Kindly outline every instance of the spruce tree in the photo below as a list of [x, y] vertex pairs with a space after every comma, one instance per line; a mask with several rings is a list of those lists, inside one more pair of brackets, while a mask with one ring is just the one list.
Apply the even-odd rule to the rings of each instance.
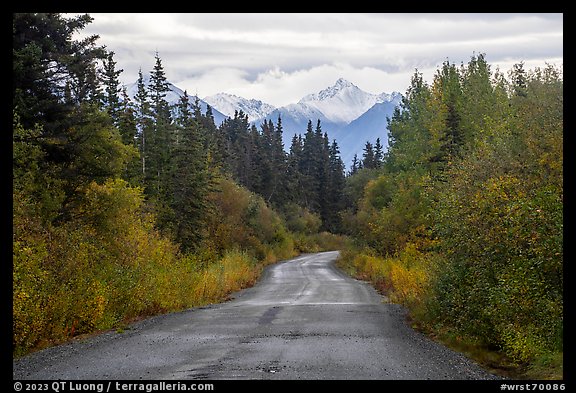
[[258, 131], [251, 128], [246, 114], [241, 110], [235, 112], [234, 117], [226, 119], [220, 127], [220, 131], [226, 137], [226, 145], [223, 150], [228, 153], [225, 157], [225, 164], [236, 181], [245, 186], [250, 190], [254, 189], [254, 168], [255, 161], [256, 143]]
[[271, 120], [266, 120], [262, 123], [260, 134], [254, 135], [254, 139], [256, 148], [254, 166], [254, 172], [258, 175], [255, 181], [254, 191], [262, 195], [266, 202], [275, 206], [280, 206], [285, 198], [286, 155], [283, 148], [282, 139], [282, 130], [281, 121], [279, 117], [276, 128]]
[[351, 168], [349, 174], [349, 176], [351, 176], [357, 173], [357, 172], [360, 168], [359, 167], [360, 162], [359, 161], [356, 153], [355, 153], [353, 158]]
[[303, 199], [303, 190], [301, 166], [303, 144], [301, 135], [294, 134], [291, 143], [290, 149], [287, 160], [286, 179], [286, 186], [289, 191], [286, 196], [288, 201], [304, 206]]
[[277, 121], [272, 137], [271, 145], [273, 168], [272, 168], [276, 175], [275, 181], [273, 185], [273, 189], [270, 200], [274, 206], [279, 206], [285, 203], [288, 190], [286, 186], [287, 158], [282, 139], [283, 137], [283, 131], [281, 118], [279, 115]]
[[318, 163], [321, 146], [321, 141], [318, 141], [314, 132], [313, 129], [311, 120], [308, 120], [307, 129], [303, 139], [302, 154], [300, 162], [299, 161], [300, 167], [302, 190], [302, 202], [304, 207], [313, 212], [319, 212], [318, 198], [319, 192], [319, 185], [317, 180], [318, 172]]
[[147, 167], [147, 163], [149, 155], [149, 150], [150, 136], [152, 132], [152, 122], [150, 105], [148, 93], [141, 69], [139, 69], [139, 76], [137, 82], [137, 92], [135, 96], [135, 114], [137, 129], [137, 140], [140, 153], [142, 174], [143, 178], [147, 177], [149, 170]]
[[328, 179], [326, 191], [326, 196], [325, 201], [326, 205], [325, 210], [325, 215], [323, 218], [323, 224], [325, 229], [333, 233], [338, 233], [341, 229], [341, 223], [340, 212], [345, 208], [344, 203], [343, 192], [346, 182], [344, 164], [340, 156], [340, 152], [336, 140], [333, 140], [329, 150]]
[[[318, 212], [320, 213], [323, 223], [323, 227], [324, 229], [330, 220], [331, 213], [330, 202], [331, 196], [329, 195], [331, 191], [330, 188], [330, 148], [327, 133], [325, 133], [321, 136], [319, 150], [320, 154], [317, 163], [316, 181], [318, 185], [318, 193], [317, 198]], [[316, 135], [319, 135], [320, 120], [317, 124]]]
[[374, 149], [372, 144], [368, 141], [367, 141], [364, 148], [363, 159], [363, 167], [366, 168], [372, 169], [376, 168], [376, 163]]
[[259, 164], [254, 166], [257, 173], [257, 180], [254, 185], [252, 191], [256, 192], [264, 197], [264, 199], [269, 199], [272, 179], [275, 176], [272, 170], [271, 134], [272, 134], [271, 126], [266, 118], [260, 126], [260, 132], [253, 132], [251, 135], [255, 148], [254, 159]]
[[203, 144], [201, 127], [198, 121], [193, 118], [188, 95], [186, 90], [177, 105], [174, 128], [172, 154], [170, 158], [169, 172], [166, 197], [174, 220], [171, 226], [175, 237], [184, 251], [193, 250], [200, 244], [203, 237], [203, 224], [211, 209], [208, 197], [209, 192], [213, 190], [213, 177], [208, 165], [208, 153]]
[[148, 145], [149, 159], [147, 176], [148, 188], [149, 193], [159, 196], [164, 192], [163, 188], [167, 180], [166, 178], [171, 152], [171, 148], [170, 141], [173, 130], [171, 126], [171, 115], [169, 105], [165, 98], [170, 89], [165, 74], [161, 59], [156, 52], [154, 67], [150, 74], [150, 83], [148, 87], [151, 103], [151, 113], [153, 120], [153, 127], [148, 139]]
[[[124, 144], [133, 146], [136, 150], [140, 151], [138, 144], [138, 125], [136, 115], [136, 108], [129, 97], [125, 87], [123, 87], [122, 92], [121, 99], [119, 103], [118, 120], [117, 126]], [[143, 179], [141, 167], [141, 158], [138, 153], [128, 164], [123, 178], [134, 185], [142, 185]]]
[[519, 62], [521, 63], [514, 64], [512, 70], [510, 71], [510, 75], [512, 90], [512, 95], [519, 97], [527, 97], [528, 93], [527, 92], [527, 79], [526, 72], [524, 68], [524, 62]]
[[73, 151], [68, 143], [72, 126], [81, 121], [84, 113], [78, 110], [80, 105], [97, 98], [100, 85], [96, 72], [97, 62], [105, 58], [106, 52], [103, 46], [96, 46], [98, 35], [92, 35], [78, 41], [71, 39], [74, 35], [92, 22], [93, 18], [86, 14], [67, 19], [58, 13], [14, 13], [13, 18], [13, 73], [12, 77], [13, 97], [13, 106], [21, 124], [26, 129], [33, 129], [38, 125], [42, 126], [42, 137], [38, 139], [47, 155], [47, 161], [54, 162], [66, 167], [74, 160]]
[[[231, 170], [226, 163], [226, 159], [229, 155], [229, 145], [227, 142], [226, 135], [217, 128], [214, 122], [214, 118], [211, 106], [207, 104], [205, 115], [200, 117], [203, 133], [204, 131], [204, 148], [210, 152], [210, 162], [213, 167], [218, 168], [223, 172], [231, 172]], [[198, 97], [194, 97], [198, 101]], [[195, 116], [196, 119], [199, 119]]]
[[119, 80], [119, 76], [123, 71], [122, 69], [116, 70], [116, 63], [113, 57], [115, 52], [109, 52], [103, 63], [103, 71], [101, 79], [104, 86], [103, 105], [113, 120], [115, 125], [118, 126], [120, 121], [120, 95], [122, 91]]
[[150, 94], [152, 112], [155, 118], [156, 122], [163, 121], [169, 123], [170, 121], [170, 112], [168, 104], [165, 97], [170, 90], [165, 73], [161, 58], [159, 56], [158, 52], [155, 53], [155, 64], [150, 74], [150, 83], [148, 87]]
[[122, 139], [125, 144], [136, 144], [137, 127], [136, 116], [136, 110], [127, 92], [125, 87], [123, 87], [121, 95], [121, 100], [119, 101], [117, 117], [118, 117], [117, 126], [120, 132]]
[[374, 159], [375, 167], [378, 168], [382, 165], [384, 157], [384, 153], [382, 144], [381, 143], [380, 138], [378, 137], [374, 146]]
[[459, 72], [454, 65], [446, 61], [443, 65], [442, 69], [437, 72], [434, 83], [437, 91], [439, 92], [441, 101], [444, 109], [444, 128], [439, 136], [440, 146], [440, 155], [437, 160], [447, 163], [460, 155], [465, 142], [465, 137], [461, 125], [461, 112], [462, 92]]
[[172, 136], [173, 137], [171, 143], [177, 146], [181, 143], [180, 136], [180, 132], [181, 128], [185, 128], [190, 126], [193, 120], [190, 102], [189, 97], [186, 90], [185, 90], [175, 107], [176, 116], [175, 123], [181, 127], [175, 127], [175, 130]]

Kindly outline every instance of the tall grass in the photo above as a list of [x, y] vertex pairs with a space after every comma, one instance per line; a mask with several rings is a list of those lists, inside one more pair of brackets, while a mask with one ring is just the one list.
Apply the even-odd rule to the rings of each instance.
[[[137, 263], [127, 266], [114, 259], [105, 259], [93, 246], [83, 242], [63, 260], [55, 261], [40, 249], [36, 254], [31, 248], [18, 245], [14, 248], [13, 334], [13, 351], [15, 356], [68, 340], [78, 335], [122, 326], [133, 318], [180, 310], [225, 300], [230, 293], [254, 284], [264, 265], [246, 252], [234, 250], [226, 251], [222, 257], [202, 266], [195, 259], [194, 255], [179, 255], [172, 245], [159, 238], [153, 247], [168, 247], [163, 250], [141, 250], [143, 259], [147, 254], [146, 263]], [[89, 266], [94, 260], [98, 261], [98, 270]], [[275, 259], [271, 253], [268, 258], [268, 264]], [[58, 268], [48, 266], [54, 263], [59, 263]], [[67, 266], [61, 266], [70, 261], [75, 261]]]
[[385, 295], [393, 302], [402, 304], [414, 309], [424, 304], [433, 274], [433, 270], [430, 255], [422, 254], [413, 244], [408, 243], [405, 249], [394, 257], [385, 257], [378, 256], [370, 249], [359, 250], [349, 249], [342, 252], [338, 265], [353, 276], [368, 281], [381, 293]]

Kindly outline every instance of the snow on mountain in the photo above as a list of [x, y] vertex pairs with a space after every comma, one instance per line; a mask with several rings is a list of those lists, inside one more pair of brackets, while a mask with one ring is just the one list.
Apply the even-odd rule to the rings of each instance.
[[359, 117], [377, 103], [388, 101], [388, 95], [385, 93], [378, 95], [365, 92], [350, 82], [340, 77], [334, 85], [323, 90], [318, 93], [309, 94], [300, 100], [299, 103], [318, 110], [324, 114], [324, 116], [334, 122], [349, 123]]
[[[168, 81], [169, 90], [166, 94], [165, 98], [168, 103], [173, 105], [178, 103], [180, 99], [184, 94], [184, 91]], [[220, 125], [224, 120], [227, 116], [212, 106], [212, 111], [214, 119], [216, 126]], [[138, 87], [137, 81], [133, 83], [126, 86], [127, 93], [129, 97], [133, 100], [137, 93]], [[199, 99], [200, 108], [202, 113], [206, 113], [207, 105], [213, 106], [203, 100]], [[149, 76], [143, 76], [144, 85], [149, 86], [150, 82]], [[195, 103], [196, 96], [189, 95], [189, 100], [191, 105]]]
[[402, 96], [396, 92], [390, 93], [372, 94], [364, 91], [345, 79], [340, 78], [331, 86], [317, 93], [309, 94], [302, 98], [299, 102], [275, 109], [264, 118], [255, 121], [256, 126], [265, 120], [271, 120], [275, 123], [279, 115], [282, 120], [284, 145], [286, 150], [290, 149], [291, 139], [294, 134], [305, 134], [309, 119], [315, 128], [319, 118], [321, 122], [322, 130], [327, 133], [330, 141], [336, 139], [340, 149], [342, 159], [346, 166], [349, 166], [355, 153], [361, 158], [366, 141], [374, 143], [378, 136], [386, 149], [387, 145], [387, 116], [391, 116], [395, 107], [399, 104]]
[[[225, 118], [234, 116], [235, 110], [241, 110], [248, 115], [249, 121], [258, 127], [266, 120], [271, 120], [275, 125], [279, 116], [282, 120], [284, 149], [289, 151], [293, 134], [304, 135], [309, 120], [315, 129], [319, 119], [323, 131], [327, 133], [330, 141], [336, 139], [344, 163], [348, 168], [355, 153], [361, 159], [366, 141], [374, 143], [378, 137], [386, 150], [388, 145], [387, 117], [391, 117], [395, 107], [400, 103], [402, 95], [396, 92], [390, 93], [372, 94], [364, 91], [341, 77], [333, 85], [319, 92], [307, 95], [298, 102], [277, 108], [256, 99], [248, 99], [225, 93], [216, 94], [199, 100], [202, 112], [205, 113], [207, 105], [211, 105], [216, 125], [220, 125]], [[184, 92], [169, 82], [170, 91], [166, 94], [166, 100], [172, 104], [177, 103]], [[133, 99], [137, 91], [137, 82], [127, 86], [128, 95]], [[146, 85], [150, 84], [147, 76], [144, 81]], [[195, 96], [190, 96], [191, 103], [195, 101]]]
[[232, 118], [236, 110], [241, 110], [248, 116], [248, 120], [252, 122], [265, 117], [277, 108], [259, 100], [242, 98], [235, 95], [224, 93], [219, 93], [205, 98], [203, 100], [224, 114]]

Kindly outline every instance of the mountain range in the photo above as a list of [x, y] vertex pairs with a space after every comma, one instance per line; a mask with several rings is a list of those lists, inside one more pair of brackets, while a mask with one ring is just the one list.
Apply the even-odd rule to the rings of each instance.
[[[386, 152], [388, 145], [387, 117], [391, 117], [396, 106], [400, 103], [402, 96], [399, 92], [375, 94], [366, 92], [347, 80], [340, 78], [331, 86], [319, 92], [308, 94], [296, 103], [277, 108], [260, 100], [248, 99], [225, 93], [220, 93], [198, 100], [204, 113], [208, 104], [211, 106], [217, 127], [227, 117], [233, 117], [236, 110], [241, 110], [247, 115], [250, 122], [258, 127], [264, 120], [272, 120], [275, 125], [279, 115], [282, 119], [284, 148], [288, 151], [294, 134], [304, 135], [309, 120], [311, 120], [315, 129], [318, 118], [321, 122], [322, 131], [327, 132], [330, 141], [336, 138], [344, 164], [349, 168], [355, 153], [361, 159], [366, 141], [373, 143], [379, 138]], [[170, 91], [165, 98], [170, 103], [176, 103], [183, 94], [181, 89], [169, 82]], [[136, 93], [136, 83], [127, 86], [128, 95], [133, 98]], [[195, 101], [196, 96], [191, 96], [191, 102]]]

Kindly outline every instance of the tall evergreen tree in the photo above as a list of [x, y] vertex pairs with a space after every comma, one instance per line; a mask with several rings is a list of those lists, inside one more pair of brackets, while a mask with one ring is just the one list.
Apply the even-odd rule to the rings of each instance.
[[94, 19], [87, 14], [69, 18], [56, 13], [14, 13], [13, 18], [13, 104], [22, 126], [26, 129], [33, 129], [38, 125], [42, 125], [42, 137], [38, 139], [47, 155], [47, 160], [67, 166], [74, 160], [73, 151], [68, 143], [71, 126], [77, 124], [85, 114], [79, 110], [79, 104], [95, 99], [98, 95], [99, 83], [95, 73], [97, 62], [103, 59], [106, 53], [104, 47], [96, 45], [98, 35], [92, 35], [78, 41], [72, 39], [73, 35], [87, 26]]
[[324, 200], [325, 206], [324, 210], [323, 225], [325, 229], [333, 233], [338, 233], [341, 229], [341, 223], [340, 212], [345, 208], [344, 204], [343, 191], [346, 183], [345, 174], [345, 167], [340, 155], [339, 146], [334, 139], [329, 149], [328, 175], [325, 199]]
[[313, 129], [311, 120], [308, 120], [307, 129], [303, 139], [302, 154], [300, 162], [300, 167], [302, 190], [302, 200], [304, 207], [313, 212], [319, 212], [319, 206], [318, 202], [319, 196], [319, 184], [318, 179], [319, 167], [318, 163], [320, 158], [322, 143], [321, 139], [319, 140]]
[[444, 109], [444, 124], [440, 136], [440, 157], [436, 158], [440, 161], [446, 162], [460, 156], [462, 148], [465, 143], [465, 136], [461, 126], [461, 103], [462, 93], [460, 79], [458, 71], [454, 65], [446, 61], [443, 65], [442, 69], [437, 72], [434, 83], [435, 91], [440, 92], [440, 99]]
[[151, 103], [151, 114], [153, 118], [153, 127], [152, 131], [149, 135], [148, 142], [149, 161], [148, 165], [147, 180], [148, 184], [147, 191], [152, 194], [156, 195], [160, 195], [164, 192], [163, 188], [166, 182], [166, 178], [171, 152], [171, 146], [170, 142], [173, 129], [171, 126], [171, 115], [169, 105], [165, 98], [170, 89], [165, 74], [161, 59], [156, 52], [155, 59], [155, 64], [150, 74], [150, 83], [148, 87]]
[[287, 194], [288, 201], [304, 206], [303, 197], [303, 190], [301, 166], [303, 143], [301, 135], [295, 134], [292, 139], [287, 161], [286, 176], [286, 186], [289, 191]]
[[147, 165], [148, 158], [150, 154], [149, 149], [150, 138], [152, 131], [152, 122], [151, 111], [148, 92], [146, 87], [141, 69], [139, 71], [137, 83], [137, 92], [135, 96], [136, 105], [135, 106], [135, 114], [137, 129], [137, 138], [141, 161], [142, 175], [145, 179], [149, 172]]
[[87, 64], [77, 63], [73, 63], [70, 69], [74, 70], [67, 82], [67, 85], [72, 102], [77, 104], [82, 103], [88, 103], [100, 108], [104, 98], [104, 94], [102, 90], [100, 71], [97, 66], [96, 62], [91, 62]]
[[[228, 150], [229, 145], [227, 141], [225, 133], [221, 132], [215, 125], [214, 118], [211, 106], [207, 104], [205, 115], [200, 118], [201, 119], [202, 129], [205, 134], [204, 141], [204, 147], [210, 154], [210, 165], [214, 167], [219, 168], [224, 172], [230, 172], [231, 170], [227, 165], [226, 157], [230, 154]], [[194, 97], [198, 101], [198, 97]]]
[[274, 171], [274, 160], [272, 148], [272, 136], [274, 131], [274, 127], [271, 120], [265, 120], [261, 125], [261, 133], [251, 133], [256, 149], [254, 156], [254, 167], [257, 174], [257, 179], [254, 185], [253, 191], [263, 196], [268, 203], [275, 192], [278, 174]]
[[173, 140], [171, 141], [176, 147], [181, 143], [180, 136], [180, 128], [185, 128], [190, 126], [193, 120], [191, 107], [189, 98], [186, 89], [183, 94], [180, 98], [178, 103], [176, 104], [175, 109], [176, 114], [175, 123], [181, 127], [175, 127], [175, 131], [173, 134]]
[[280, 206], [286, 202], [286, 194], [288, 191], [286, 184], [287, 162], [287, 157], [283, 143], [283, 130], [281, 118], [282, 117], [278, 116], [277, 123], [272, 135], [271, 148], [273, 160], [273, 169], [276, 174], [276, 178], [270, 200], [274, 206]]
[[360, 168], [359, 166], [360, 162], [359, 161], [356, 153], [355, 153], [353, 158], [351, 168], [349, 174], [349, 176], [351, 176], [357, 173], [357, 172]]
[[249, 189], [253, 191], [255, 183], [255, 173], [254, 168], [256, 149], [256, 143], [258, 131], [251, 128], [246, 114], [240, 110], [235, 112], [234, 117], [226, 119], [220, 127], [220, 131], [226, 136], [226, 141], [225, 152], [229, 154], [225, 155], [226, 161], [226, 165], [230, 170], [235, 180]]
[[[136, 108], [129, 96], [124, 86], [122, 89], [122, 97], [119, 103], [118, 120], [117, 126], [124, 144], [133, 146], [139, 153], [140, 151], [138, 144], [138, 125], [136, 115]], [[143, 179], [141, 165], [141, 159], [140, 154], [136, 154], [127, 164], [124, 177], [130, 184], [143, 186]]]
[[123, 87], [121, 95], [121, 99], [119, 102], [117, 117], [118, 117], [117, 126], [120, 132], [122, 139], [125, 144], [136, 144], [137, 127], [136, 116], [136, 110], [127, 92], [125, 87]]
[[162, 121], [169, 123], [170, 121], [170, 112], [168, 103], [166, 100], [166, 96], [170, 89], [165, 73], [161, 58], [159, 56], [158, 52], [155, 53], [155, 64], [150, 74], [150, 83], [148, 88], [150, 93], [151, 105], [152, 112], [157, 122]]
[[258, 140], [257, 145], [256, 161], [254, 162], [255, 170], [259, 175], [258, 181], [259, 185], [255, 189], [267, 202], [278, 207], [285, 199], [286, 156], [282, 142], [282, 127], [280, 117], [275, 128], [272, 120], [265, 121], [261, 126], [261, 132], [257, 137]]
[[[327, 133], [325, 133], [321, 136], [320, 154], [317, 163], [317, 172], [316, 181], [318, 184], [318, 193], [317, 200], [318, 210], [323, 221], [323, 226], [324, 228], [332, 213], [330, 209], [330, 180], [330, 148]], [[320, 121], [317, 122], [316, 136], [318, 133], [320, 125]]]
[[528, 93], [527, 90], [527, 79], [526, 72], [524, 68], [524, 62], [519, 62], [521, 63], [514, 64], [512, 69], [510, 72], [512, 91], [513, 96], [522, 97], [527, 97]]
[[380, 138], [378, 137], [374, 146], [374, 159], [375, 167], [378, 168], [382, 165], [384, 157], [384, 153], [382, 144], [381, 143]]
[[169, 172], [167, 189], [168, 193], [167, 197], [173, 220], [171, 226], [176, 239], [184, 250], [194, 250], [199, 244], [203, 237], [203, 224], [211, 209], [207, 194], [213, 190], [213, 177], [208, 165], [208, 152], [204, 147], [200, 123], [193, 117], [188, 96], [186, 90], [177, 105], [172, 143], [173, 147], [170, 159]]
[[122, 91], [119, 79], [119, 75], [124, 71], [122, 69], [118, 70], [116, 68], [116, 63], [113, 57], [115, 52], [109, 52], [103, 63], [103, 70], [101, 79], [104, 86], [103, 105], [112, 118], [117, 127], [119, 123], [120, 111], [120, 95]]
[[[298, 176], [301, 187], [301, 206], [312, 212], [319, 214], [323, 218], [327, 217], [330, 213], [327, 201], [327, 196], [330, 186], [330, 149], [327, 134], [322, 132], [321, 123], [318, 119], [316, 128], [313, 130], [311, 121], [309, 120], [306, 133], [303, 140], [299, 163], [300, 172]], [[295, 150], [298, 144], [294, 138], [292, 148]], [[293, 166], [293, 157], [290, 157], [290, 165]], [[291, 167], [290, 172], [294, 171]]]
[[362, 163], [363, 161], [363, 167], [366, 168], [373, 169], [377, 167], [374, 150], [373, 146], [371, 142], [367, 141], [364, 148], [363, 158]]

